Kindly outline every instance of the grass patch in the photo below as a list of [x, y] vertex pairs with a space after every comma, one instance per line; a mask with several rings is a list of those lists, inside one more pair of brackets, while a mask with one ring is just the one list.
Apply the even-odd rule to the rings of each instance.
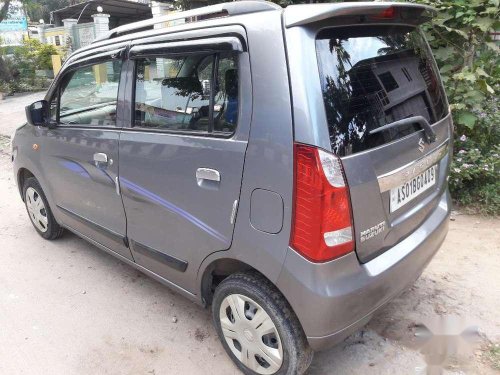
[[2, 135], [0, 135], [0, 148], [4, 149], [8, 148], [10, 141], [10, 137]]
[[497, 370], [500, 370], [500, 345], [498, 344], [491, 344], [488, 348], [486, 352], [486, 356], [491, 366], [492, 367]]

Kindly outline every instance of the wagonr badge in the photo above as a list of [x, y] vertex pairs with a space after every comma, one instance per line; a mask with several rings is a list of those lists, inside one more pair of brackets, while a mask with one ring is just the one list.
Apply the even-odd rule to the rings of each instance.
[[[67, 229], [204, 307], [211, 307], [214, 326], [225, 351], [245, 375], [300, 375], [307, 370], [314, 352], [332, 346], [362, 327], [377, 309], [416, 280], [445, 239], [451, 206], [446, 181], [451, 160], [448, 144], [453, 140], [451, 116], [435, 62], [419, 25], [432, 19], [433, 9], [418, 4], [378, 2], [290, 5], [286, 9], [265, 1], [241, 1], [215, 5], [120, 26], [68, 57], [43, 100], [26, 107], [28, 124], [18, 128], [12, 140], [12, 157], [15, 179], [35, 231], [46, 240], [56, 240]], [[425, 155], [415, 158], [415, 146]]]

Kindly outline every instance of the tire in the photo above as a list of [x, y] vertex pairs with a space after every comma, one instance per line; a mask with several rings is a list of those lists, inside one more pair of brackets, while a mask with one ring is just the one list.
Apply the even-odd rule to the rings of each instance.
[[40, 236], [48, 240], [54, 240], [60, 237], [63, 233], [64, 229], [56, 222], [44, 193], [36, 178], [30, 177], [24, 182], [23, 189], [23, 195], [27, 212], [33, 226]]
[[309, 346], [302, 328], [296, 316], [283, 296], [270, 281], [256, 273], [237, 273], [226, 278], [218, 286], [215, 291], [212, 306], [212, 313], [215, 327], [224, 348], [235, 364], [246, 375], [264, 374], [289, 375], [301, 374], [307, 370], [313, 358], [313, 352]]

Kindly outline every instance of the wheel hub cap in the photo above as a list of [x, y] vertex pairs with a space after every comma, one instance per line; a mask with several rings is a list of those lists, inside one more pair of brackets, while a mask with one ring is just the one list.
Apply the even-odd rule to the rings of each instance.
[[42, 199], [39, 193], [33, 188], [29, 187], [26, 191], [25, 201], [29, 216], [34, 226], [41, 232], [46, 232], [48, 228], [48, 221], [46, 209]]
[[234, 355], [248, 368], [260, 374], [274, 374], [279, 370], [283, 362], [283, 351], [281, 341], [276, 327], [271, 318], [263, 308], [249, 297], [238, 294], [232, 294], [224, 298], [220, 308], [219, 315], [222, 331], [226, 342]]

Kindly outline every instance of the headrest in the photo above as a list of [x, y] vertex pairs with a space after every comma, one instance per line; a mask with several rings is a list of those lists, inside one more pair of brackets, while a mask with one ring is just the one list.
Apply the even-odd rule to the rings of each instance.
[[237, 97], [238, 95], [238, 73], [237, 69], [228, 69], [225, 73], [225, 88], [226, 94], [230, 97]]

